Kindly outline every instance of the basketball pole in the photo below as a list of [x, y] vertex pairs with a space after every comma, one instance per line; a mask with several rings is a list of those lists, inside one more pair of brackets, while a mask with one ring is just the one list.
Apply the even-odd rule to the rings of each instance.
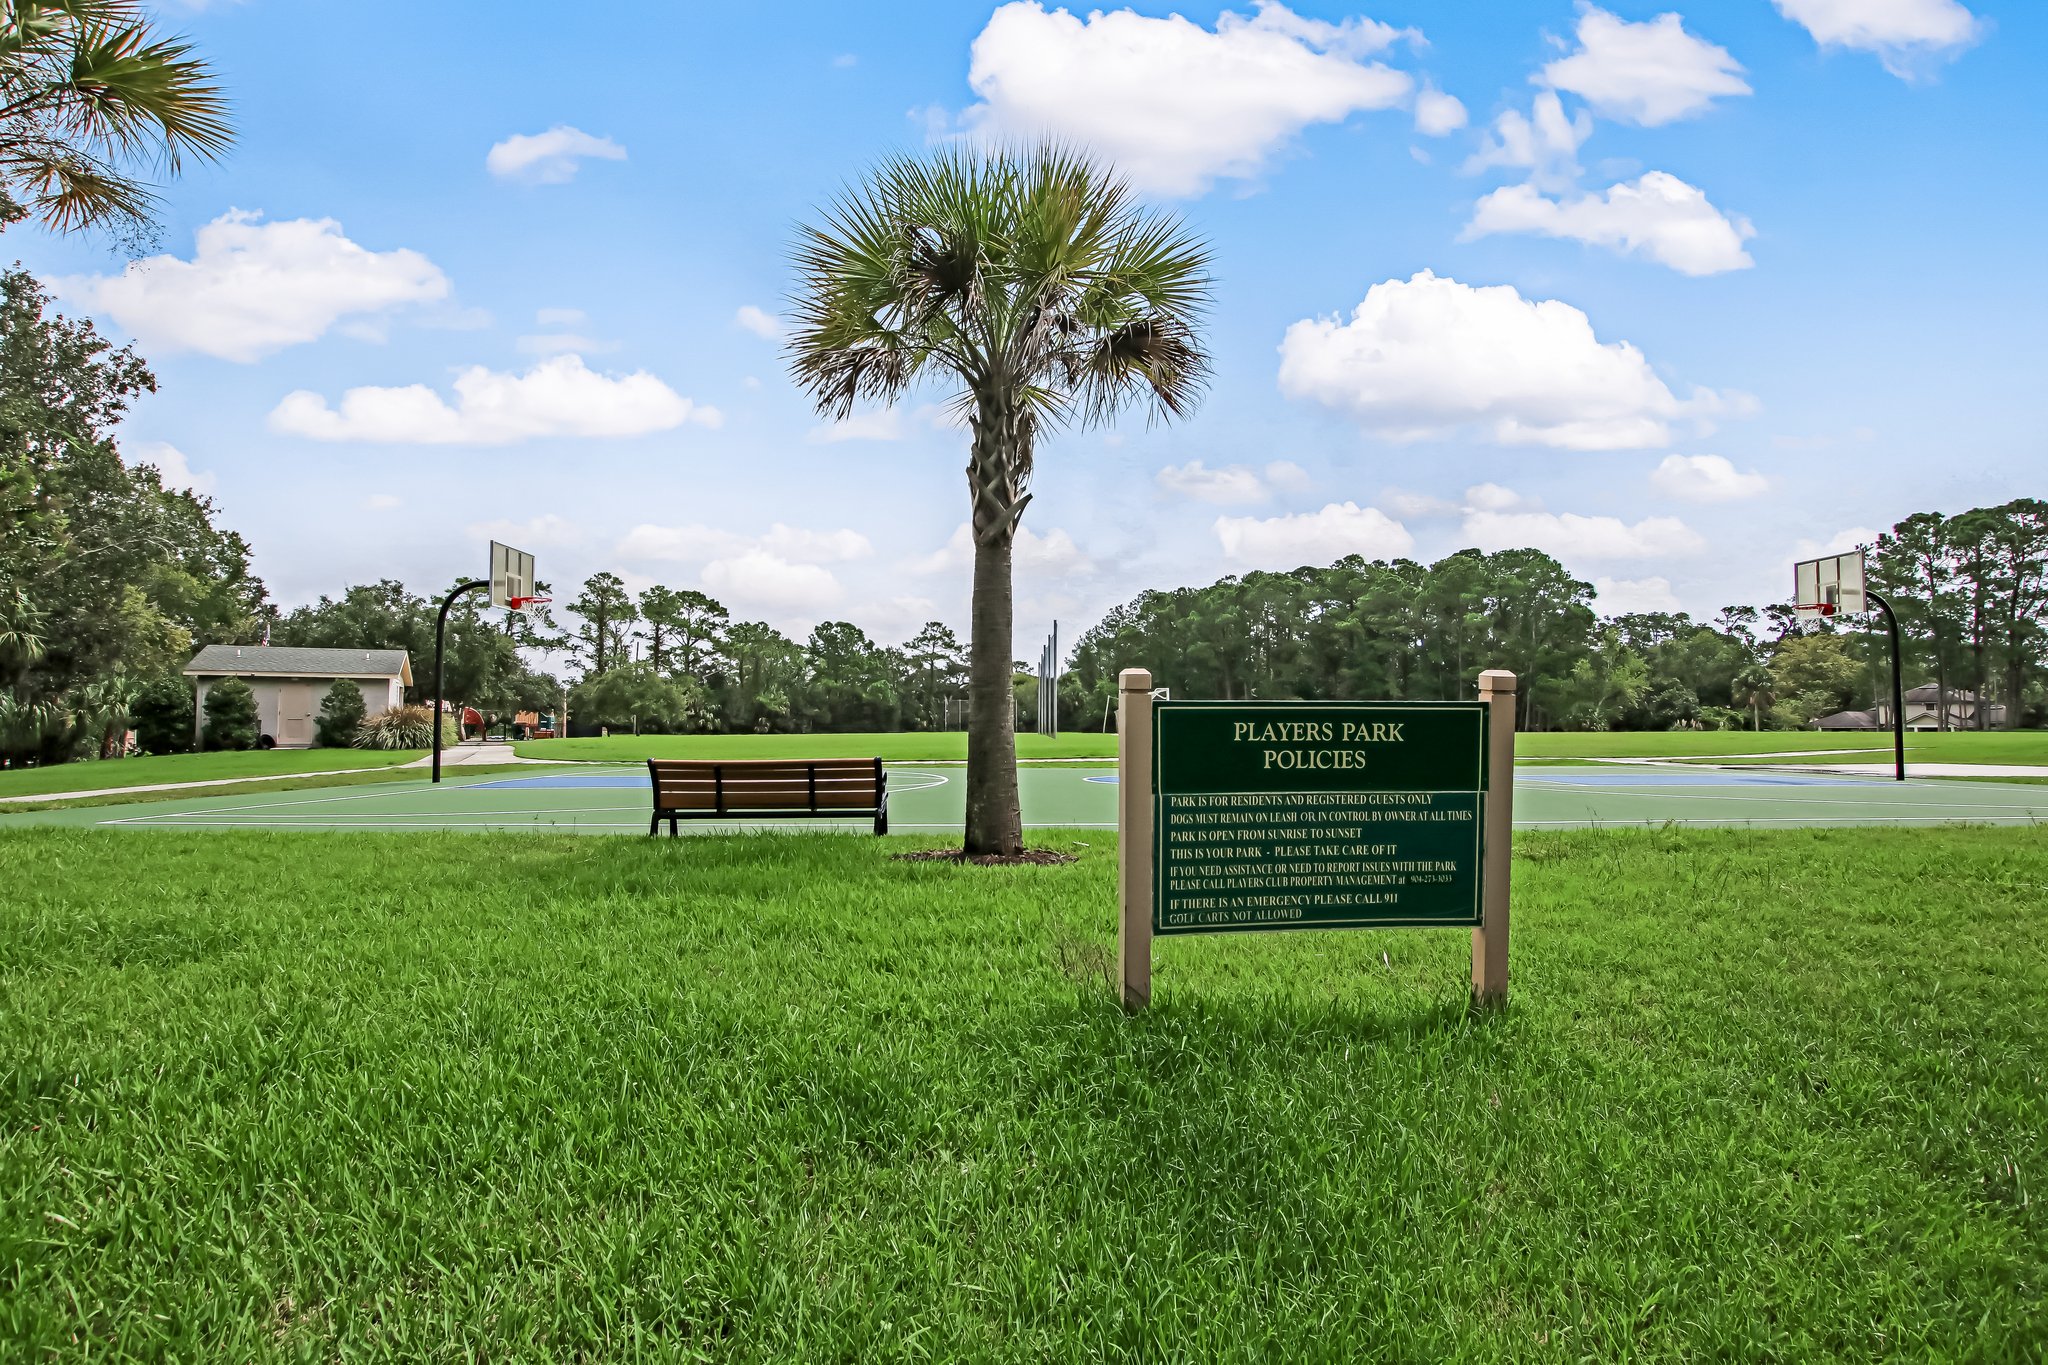
[[438, 784], [441, 780], [442, 758], [443, 663], [445, 628], [448, 615], [457, 598], [466, 593], [492, 586], [488, 580], [474, 580], [459, 585], [450, 592], [441, 604], [437, 619], [434, 662], [434, 703], [432, 721], [432, 783]]
[[1866, 587], [1864, 594], [1867, 601], [1875, 603], [1884, 613], [1888, 629], [1892, 675], [1891, 680], [1895, 765], [1895, 780], [1902, 782], [1906, 780], [1905, 744], [1900, 626], [1892, 606], [1882, 595]]

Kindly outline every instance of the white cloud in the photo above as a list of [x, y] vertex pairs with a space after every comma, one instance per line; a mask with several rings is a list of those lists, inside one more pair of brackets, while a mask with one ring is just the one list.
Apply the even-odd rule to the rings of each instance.
[[1495, 483], [1489, 482], [1468, 487], [1464, 493], [1465, 509], [1487, 512], [1503, 512], [1531, 509], [1541, 506], [1537, 502], [1516, 491]]
[[403, 505], [403, 500], [396, 495], [380, 493], [370, 495], [363, 500], [362, 506], [365, 510], [376, 511], [387, 511], [395, 509]]
[[1326, 565], [1353, 553], [1372, 560], [1405, 556], [1413, 547], [1413, 538], [1403, 526], [1375, 508], [1348, 502], [1328, 504], [1318, 511], [1265, 518], [1220, 516], [1213, 525], [1225, 558], [1241, 566], [1283, 571], [1309, 564]]
[[217, 482], [215, 474], [193, 471], [188, 458], [179, 448], [164, 442], [140, 442], [129, 447], [125, 453], [129, 464], [146, 464], [155, 467], [164, 488], [182, 489], [198, 494], [213, 492]]
[[848, 441], [894, 441], [902, 438], [904, 431], [899, 410], [893, 407], [865, 413], [857, 413], [838, 421], [812, 428], [805, 438], [814, 443], [836, 443]]
[[1761, 495], [1769, 490], [1770, 481], [1760, 472], [1739, 472], [1727, 458], [1717, 455], [1686, 456], [1674, 454], [1665, 458], [1650, 475], [1651, 487], [1661, 495], [1687, 502], [1706, 503], [1741, 500]]
[[1532, 511], [1490, 511], [1481, 509], [1468, 512], [1461, 526], [1465, 538], [1485, 551], [1527, 547], [1542, 549], [1569, 565], [1578, 561], [1662, 558], [1696, 553], [1706, 546], [1703, 538], [1676, 517], [1652, 517], [1630, 524], [1615, 517]]
[[1382, 491], [1379, 503], [1403, 520], [1420, 520], [1455, 514], [1462, 510], [1457, 502], [1414, 491], [1390, 488]]
[[530, 552], [538, 550], [570, 547], [582, 542], [585, 534], [580, 526], [556, 514], [545, 513], [525, 521], [498, 519], [471, 523], [464, 530], [472, 540], [494, 540]]
[[1294, 462], [1282, 460], [1268, 463], [1263, 469], [1267, 483], [1277, 490], [1286, 491], [1304, 491], [1312, 485], [1312, 480], [1306, 470]]
[[[1067, 531], [1055, 527], [1041, 536], [1028, 527], [1019, 527], [1013, 545], [1013, 566], [1017, 572], [1035, 575], [1058, 576], [1093, 572], [1095, 564], [1078, 546]], [[970, 568], [973, 561], [974, 543], [969, 525], [963, 522], [939, 550], [904, 564], [906, 571], [922, 574], [957, 573]]]
[[684, 397], [645, 370], [615, 377], [591, 371], [578, 356], [568, 355], [541, 361], [521, 376], [472, 366], [455, 377], [453, 405], [427, 385], [353, 388], [345, 392], [337, 411], [319, 394], [303, 389], [287, 395], [269, 416], [271, 430], [318, 440], [418, 444], [502, 445], [542, 437], [633, 437], [693, 423], [714, 428], [723, 422], [719, 411]]
[[443, 299], [450, 291], [446, 276], [422, 254], [405, 248], [375, 253], [348, 239], [335, 219], [300, 219], [262, 224], [260, 214], [233, 209], [199, 229], [191, 261], [164, 254], [129, 263], [119, 276], [74, 276], [56, 281], [57, 293], [113, 318], [153, 352], [191, 350], [246, 364], [283, 348], [316, 340], [344, 318], [362, 319], [402, 307]]
[[1592, 116], [1584, 110], [1567, 119], [1560, 98], [1552, 91], [1541, 91], [1533, 98], [1530, 116], [1511, 109], [1500, 114], [1478, 151], [1466, 161], [1464, 169], [1468, 174], [1492, 167], [1526, 168], [1531, 183], [1548, 188], [1569, 187], [1582, 172], [1576, 160], [1577, 151], [1594, 130]]
[[857, 54], [851, 53], [842, 53], [835, 56], [831, 62], [831, 66], [836, 69], [849, 69], [855, 67], [859, 60]]
[[1776, 0], [1777, 7], [1783, 15], [1805, 27], [1822, 47], [1834, 46], [1872, 52], [1880, 57], [1888, 71], [1904, 79], [1915, 79], [1934, 60], [1951, 56], [1979, 40], [1987, 26], [1956, 0]]
[[1474, 287], [1424, 271], [1407, 280], [1374, 284], [1347, 322], [1331, 317], [1292, 323], [1282, 340], [1279, 385], [1286, 395], [1318, 402], [1355, 417], [1367, 431], [1400, 442], [1470, 433], [1501, 445], [1537, 445], [1582, 451], [1666, 446], [1674, 421], [1748, 409], [1754, 400], [1697, 389], [1689, 400], [1676, 397], [1633, 344], [1598, 340], [1585, 313], [1559, 300], [1526, 300], [1511, 286]]
[[822, 613], [844, 597], [844, 588], [832, 572], [816, 564], [793, 562], [758, 549], [707, 563], [700, 576], [706, 590], [746, 612]]
[[486, 158], [486, 169], [497, 178], [540, 184], [566, 183], [574, 178], [584, 159], [625, 160], [626, 150], [608, 137], [595, 136], [566, 125], [558, 125], [542, 133], [513, 135], [491, 147]]
[[1177, 14], [1153, 19], [1128, 9], [1090, 12], [1084, 20], [1060, 7], [1049, 11], [1033, 0], [999, 6], [972, 45], [969, 82], [980, 102], [963, 111], [958, 124], [971, 135], [997, 140], [1049, 136], [1084, 146], [1116, 167], [1141, 191], [1177, 196], [1199, 195], [1220, 179], [1252, 180], [1306, 127], [1405, 103], [1414, 84], [1409, 76], [1368, 59], [1403, 36], [1402, 31], [1363, 18], [1333, 24], [1302, 18], [1280, 4], [1262, 0], [1253, 16], [1224, 11], [1212, 31]]
[[1461, 241], [1496, 233], [1533, 233], [1575, 240], [1647, 257], [1689, 276], [1701, 276], [1750, 267], [1754, 263], [1742, 244], [1756, 232], [1745, 217], [1724, 215], [1700, 190], [1667, 173], [1653, 170], [1634, 181], [1616, 184], [1601, 194], [1582, 195], [1562, 200], [1548, 198], [1527, 184], [1498, 189], [1479, 200]]
[[844, 419], [814, 427], [805, 435], [808, 442], [829, 444], [850, 441], [894, 441], [902, 439], [920, 429], [941, 432], [965, 431], [969, 428], [966, 418], [953, 404], [925, 403], [906, 412], [898, 406], [854, 414]]
[[740, 306], [736, 312], [734, 320], [737, 325], [763, 339], [777, 339], [782, 333], [782, 324], [777, 316], [751, 304]]
[[520, 336], [516, 342], [517, 349], [523, 354], [538, 356], [601, 354], [619, 349], [619, 343], [595, 338], [579, 333], [540, 333]]
[[561, 307], [549, 307], [536, 310], [536, 322], [539, 326], [551, 328], [574, 327], [583, 325], [587, 320], [587, 313], [581, 309]]
[[1425, 85], [1416, 94], [1414, 124], [1417, 132], [1427, 136], [1443, 136], [1465, 126], [1469, 117], [1462, 101], [1432, 86]]
[[1164, 492], [1197, 501], [1229, 506], [1258, 504], [1270, 499], [1275, 490], [1298, 491], [1310, 485], [1306, 471], [1292, 461], [1277, 461], [1267, 464], [1262, 471], [1247, 465], [1236, 464], [1210, 469], [1199, 459], [1180, 466], [1168, 466], [1158, 471], [1154, 481]]
[[1545, 66], [1532, 80], [1544, 86], [1577, 94], [1602, 116], [1645, 126], [1656, 126], [1704, 113], [1717, 98], [1751, 94], [1751, 88], [1742, 78], [1743, 67], [1724, 49], [1686, 32], [1677, 13], [1666, 13], [1643, 23], [1630, 23], [1600, 8], [1582, 4], [1577, 30], [1578, 50]]
[[734, 559], [757, 551], [789, 562], [815, 564], [852, 561], [873, 554], [873, 545], [862, 533], [849, 529], [818, 531], [776, 523], [761, 536], [746, 536], [726, 529], [697, 524], [669, 527], [646, 523], [632, 528], [616, 549], [619, 557], [630, 562], [700, 563], [717, 559]]
[[1541, 500], [1495, 483], [1486, 482], [1465, 488], [1461, 499], [1453, 500], [1413, 491], [1390, 488], [1383, 491], [1379, 503], [1404, 520], [1424, 520], [1471, 513], [1477, 511], [1497, 512], [1541, 509]]
[[1662, 576], [1654, 576], [1636, 580], [1621, 580], [1597, 576], [1593, 581], [1598, 608], [1608, 615], [1636, 613], [1670, 613], [1680, 610], [1680, 605], [1668, 579]]
[[1795, 562], [1848, 552], [1874, 544], [1880, 534], [1878, 530], [1866, 527], [1856, 527], [1842, 530], [1823, 540], [1801, 539], [1795, 543], [1790, 562]]

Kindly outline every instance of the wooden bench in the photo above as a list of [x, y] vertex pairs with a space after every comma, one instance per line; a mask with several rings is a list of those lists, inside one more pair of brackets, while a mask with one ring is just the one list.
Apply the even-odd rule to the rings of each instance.
[[672, 837], [683, 819], [848, 818], [871, 816], [877, 836], [888, 832], [886, 775], [880, 758], [811, 760], [647, 760], [654, 803], [649, 835], [657, 835], [665, 819]]

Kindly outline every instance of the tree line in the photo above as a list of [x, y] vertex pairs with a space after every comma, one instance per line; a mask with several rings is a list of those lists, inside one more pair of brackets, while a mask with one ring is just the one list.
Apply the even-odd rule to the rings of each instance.
[[933, 730], [959, 725], [967, 664], [965, 648], [950, 627], [929, 621], [902, 647], [882, 646], [851, 621], [823, 621], [800, 643], [761, 621], [734, 620], [727, 607], [702, 591], [655, 585], [633, 595], [613, 573], [599, 573], [587, 579], [569, 608], [580, 622], [564, 641], [584, 672], [568, 698], [571, 721], [579, 730], [594, 727], [765, 733], [816, 730]]
[[[1114, 701], [1119, 669], [1144, 665], [1160, 685], [1197, 698], [1448, 700], [1471, 695], [1478, 670], [1503, 666], [1522, 676], [1519, 723], [1528, 729], [1798, 728], [1837, 711], [1870, 709], [1889, 686], [1889, 647], [1877, 615], [1800, 623], [1791, 603], [1724, 607], [1710, 623], [1679, 613], [1596, 614], [1593, 587], [1538, 550], [1465, 550], [1429, 564], [1347, 558], [1329, 566], [1222, 578], [1205, 587], [1145, 592], [1084, 633], [1060, 686], [1069, 728], [1101, 728]], [[1901, 621], [1904, 685], [1935, 684], [1943, 697], [1980, 699], [1987, 704], [1941, 708], [1953, 724], [2038, 726], [2048, 717], [2048, 502], [2025, 498], [1956, 515], [1917, 513], [1878, 537], [1869, 554], [1870, 581], [1894, 603]]]

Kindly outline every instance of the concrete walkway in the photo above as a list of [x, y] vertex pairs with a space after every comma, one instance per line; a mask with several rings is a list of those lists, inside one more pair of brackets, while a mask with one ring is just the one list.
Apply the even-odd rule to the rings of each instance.
[[[535, 763], [552, 765], [556, 760], [533, 759], [518, 757], [509, 742], [465, 742], [460, 745], [444, 749], [442, 755], [443, 767], [477, 764], [518, 764]], [[433, 756], [429, 755], [400, 766], [404, 769], [431, 768]]]

